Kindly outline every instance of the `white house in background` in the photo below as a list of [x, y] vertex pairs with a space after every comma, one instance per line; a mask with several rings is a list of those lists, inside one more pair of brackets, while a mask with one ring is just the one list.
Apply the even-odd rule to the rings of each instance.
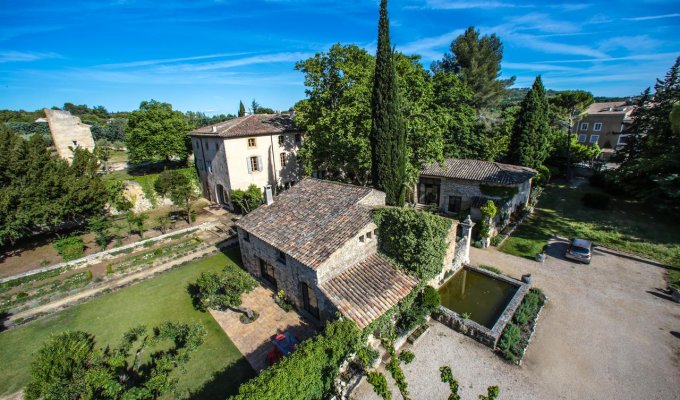
[[301, 146], [303, 133], [295, 126], [290, 115], [284, 114], [258, 114], [246, 116], [199, 128], [190, 133], [195, 162], [200, 179], [203, 195], [212, 202], [231, 207], [230, 190], [244, 190], [253, 184], [261, 188], [267, 185], [280, 188], [288, 188], [300, 180], [301, 175], [297, 160], [297, 152]]

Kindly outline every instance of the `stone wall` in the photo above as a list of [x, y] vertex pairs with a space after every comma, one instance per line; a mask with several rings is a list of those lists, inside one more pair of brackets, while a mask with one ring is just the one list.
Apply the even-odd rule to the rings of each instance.
[[463, 180], [458, 180], [442, 178], [440, 184], [439, 211], [444, 214], [447, 215], [448, 200], [449, 196], [461, 196], [461, 210], [471, 209], [472, 197], [479, 197], [484, 196], [480, 190], [478, 182], [474, 182]]
[[[320, 284], [343, 272], [353, 265], [367, 257], [374, 254], [378, 251], [377, 225], [372, 222], [363, 227], [355, 236], [350, 239], [330, 256], [328, 260], [317, 268], [317, 276]], [[363, 241], [359, 240], [363, 236]], [[369, 233], [371, 237], [368, 239]]]
[[337, 311], [332, 303], [318, 288], [317, 272], [287, 255], [285, 265], [278, 260], [278, 250], [262, 240], [251, 234], [247, 242], [244, 237], [244, 231], [238, 227], [238, 233], [242, 259], [244, 266], [249, 273], [265, 282], [262, 276], [260, 266], [260, 259], [274, 267], [274, 274], [277, 285], [277, 290], [283, 290], [291, 302], [300, 313], [315, 320], [316, 318], [304, 310], [301, 284], [305, 283], [314, 290], [317, 298], [320, 317], [321, 322], [332, 319]]

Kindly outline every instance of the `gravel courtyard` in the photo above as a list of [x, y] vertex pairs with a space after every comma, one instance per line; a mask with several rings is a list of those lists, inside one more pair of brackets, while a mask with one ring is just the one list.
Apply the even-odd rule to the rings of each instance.
[[[558, 240], [550, 244], [548, 260], [543, 264], [502, 253], [493, 248], [485, 250], [471, 249], [472, 263], [492, 265], [515, 277], [531, 272], [534, 285], [543, 289], [549, 300], [540, 317], [538, 328], [521, 367], [511, 365], [480, 344], [436, 322], [422, 339], [413, 348], [416, 357], [413, 363], [403, 366], [412, 399], [447, 399], [449, 387], [439, 381], [439, 366], [449, 365], [461, 386], [462, 399], [475, 399], [491, 385], [500, 385], [502, 399], [589, 399], [606, 398], [629, 399], [680, 399], [680, 304], [673, 303], [660, 289], [665, 288], [663, 268], [634, 258], [615, 255], [608, 250], [596, 248], [591, 265], [579, 265], [561, 258], [567, 243]], [[353, 394], [354, 399], [378, 399], [365, 379]], [[394, 398], [402, 399], [391, 378], [386, 372]]]

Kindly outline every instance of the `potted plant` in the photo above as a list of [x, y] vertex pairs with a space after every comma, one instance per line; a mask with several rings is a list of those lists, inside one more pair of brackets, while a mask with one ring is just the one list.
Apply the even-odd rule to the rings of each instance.
[[540, 253], [537, 253], [535, 258], [537, 262], [543, 263], [545, 261], [546, 257], [546, 253], [548, 245], [544, 245]]

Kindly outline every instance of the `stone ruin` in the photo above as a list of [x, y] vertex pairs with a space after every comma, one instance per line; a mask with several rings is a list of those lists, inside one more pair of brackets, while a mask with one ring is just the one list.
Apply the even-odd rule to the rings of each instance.
[[70, 162], [73, 160], [73, 149], [78, 147], [93, 151], [95, 146], [95, 143], [90, 130], [90, 126], [81, 122], [80, 118], [72, 115], [68, 111], [48, 109], [44, 109], [54, 145], [59, 156]]

